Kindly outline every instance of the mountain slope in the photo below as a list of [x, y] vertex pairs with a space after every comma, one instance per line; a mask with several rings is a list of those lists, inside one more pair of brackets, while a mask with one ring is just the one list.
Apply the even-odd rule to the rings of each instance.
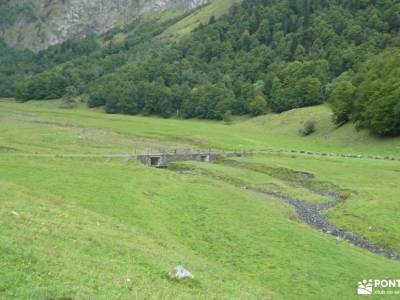
[[208, 5], [202, 9], [200, 9], [186, 17], [180, 21], [174, 24], [162, 33], [161, 37], [164, 39], [172, 39], [181, 37], [187, 34], [196, 29], [199, 24], [206, 24], [213, 15], [216, 18], [220, 17], [229, 11], [229, 10], [233, 5], [241, 2], [243, 0], [232, 0], [228, 1], [224, 0], [214, 0]]
[[[399, 47], [400, 7], [395, 0], [388, 1], [340, 2], [319, 0], [283, 1], [246, 0], [230, 9], [223, 17], [217, 18], [229, 8], [225, 1], [219, 0], [194, 12], [189, 16], [166, 13], [153, 18], [136, 19], [124, 28], [115, 27], [100, 38], [100, 46], [88, 39], [75, 43], [69, 41], [61, 46], [44, 51], [32, 59], [21, 72], [13, 65], [7, 67], [7, 63], [14, 59], [4, 59], [5, 72], [1, 70], [6, 84], [0, 82], [0, 96], [13, 96], [21, 100], [32, 100], [61, 98], [70, 99], [81, 94], [91, 107], [104, 106], [107, 113], [142, 114], [189, 118], [222, 119], [224, 115], [261, 115], [271, 111], [280, 113], [291, 109], [315, 105], [328, 101], [332, 92], [336, 103], [341, 103], [341, 97], [350, 104], [354, 102], [354, 94], [363, 95], [363, 87], [358, 85], [365, 71], [358, 72], [366, 61], [374, 61], [378, 55], [384, 52], [383, 60], [396, 55], [392, 53]], [[376, 124], [366, 127], [379, 134], [385, 133], [398, 134], [395, 109], [394, 118], [389, 117], [383, 128], [376, 130]], [[377, 101], [377, 109], [368, 110], [380, 120], [379, 112], [391, 110], [396, 98], [386, 94], [388, 101]], [[346, 109], [344, 121], [358, 121], [349, 115], [348, 110], [353, 115], [360, 113], [358, 104], [348, 109], [345, 105], [337, 105]], [[341, 84], [336, 81], [340, 78], [352, 78], [352, 73], [357, 73], [356, 77]], [[383, 93], [392, 95], [391, 88], [384, 88]], [[389, 74], [396, 81], [396, 70]], [[179, 38], [189, 32], [184, 39]]]
[[206, 4], [209, 0], [152, 0], [148, 1], [138, 0], [113, 0], [109, 1], [95, 0], [53, 0], [47, 1], [29, 0], [11, 1], [9, 0], [0, 5], [0, 15], [3, 19], [0, 22], [0, 34], [9, 46], [20, 48], [26, 48], [34, 50], [39, 50], [47, 48], [48, 46], [58, 44], [78, 35], [85, 36], [92, 34], [100, 34], [105, 32], [116, 26], [127, 24], [135, 17], [148, 13], [167, 11], [173, 11], [186, 12], [197, 8], [202, 5]]

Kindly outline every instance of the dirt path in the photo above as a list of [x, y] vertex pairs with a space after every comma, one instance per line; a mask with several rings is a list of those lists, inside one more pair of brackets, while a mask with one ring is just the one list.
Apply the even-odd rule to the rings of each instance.
[[[181, 151], [185, 152], [192, 151], [190, 152], [206, 151], [228, 157], [239, 156], [251, 156], [259, 154], [277, 154], [282, 153], [288, 155], [310, 156], [327, 158], [332, 157], [347, 159], [381, 160], [400, 161], [400, 157], [369, 155], [334, 153], [328, 153], [312, 152], [300, 150], [278, 149], [271, 148], [269, 149], [247, 150], [221, 150], [211, 149], [207, 150], [195, 147], [195, 148], [176, 148], [172, 149], [171, 147], [164, 152], [161, 150], [153, 154], [151, 150], [144, 150], [140, 149], [133, 153], [111, 154], [97, 154], [63, 153], [50, 153], [46, 154], [28, 153], [21, 153], [17, 149], [9, 148], [14, 150], [12, 151], [4, 151], [8, 149], [0, 149], [0, 156], [31, 157], [45, 157], [68, 158], [81, 158], [116, 157], [114, 158], [130, 156], [136, 157], [138, 154], [143, 155], [154, 155], [162, 153], [173, 153], [177, 151]], [[7, 148], [6, 146], [1, 148]]]
[[341, 228], [331, 222], [321, 214], [321, 212], [330, 208], [337, 206], [342, 201], [339, 196], [340, 195], [330, 193], [334, 199], [330, 202], [317, 204], [312, 204], [275, 192], [268, 192], [252, 188], [248, 189], [258, 193], [259, 193], [275, 197], [295, 207], [298, 217], [307, 224], [322, 231], [322, 232], [333, 235], [340, 239], [344, 240], [356, 246], [367, 250], [373, 253], [381, 255], [394, 260], [400, 260], [400, 254], [392, 250], [382, 247], [371, 242], [359, 235]]

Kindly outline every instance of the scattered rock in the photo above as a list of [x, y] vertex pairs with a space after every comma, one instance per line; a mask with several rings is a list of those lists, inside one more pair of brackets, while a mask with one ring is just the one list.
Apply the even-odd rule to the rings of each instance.
[[0, 153], [6, 153], [17, 152], [18, 150], [14, 148], [8, 147], [0, 146]]
[[315, 177], [316, 176], [312, 174], [307, 172], [295, 171], [294, 174], [298, 177], [302, 179], [314, 179]]
[[194, 277], [190, 272], [183, 267], [181, 266], [177, 266], [171, 270], [168, 275], [172, 279], [182, 280], [189, 279], [193, 279]]

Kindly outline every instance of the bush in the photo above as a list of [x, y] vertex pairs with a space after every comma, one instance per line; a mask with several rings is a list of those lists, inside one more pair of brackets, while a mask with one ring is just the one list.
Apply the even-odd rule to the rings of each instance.
[[73, 99], [64, 99], [63, 97], [62, 105], [61, 103], [60, 108], [67, 109], [71, 109], [76, 107], [77, 106], [77, 102]]
[[305, 136], [311, 135], [311, 134], [315, 132], [316, 128], [316, 121], [314, 120], [309, 120], [305, 122], [302, 129], [300, 129], [300, 133]]

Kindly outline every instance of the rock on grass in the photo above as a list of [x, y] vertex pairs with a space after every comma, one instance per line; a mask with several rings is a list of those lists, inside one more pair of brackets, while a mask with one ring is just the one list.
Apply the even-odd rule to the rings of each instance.
[[190, 279], [194, 279], [194, 276], [187, 270], [183, 267], [181, 266], [177, 266], [171, 270], [168, 274], [171, 279], [181, 280]]

